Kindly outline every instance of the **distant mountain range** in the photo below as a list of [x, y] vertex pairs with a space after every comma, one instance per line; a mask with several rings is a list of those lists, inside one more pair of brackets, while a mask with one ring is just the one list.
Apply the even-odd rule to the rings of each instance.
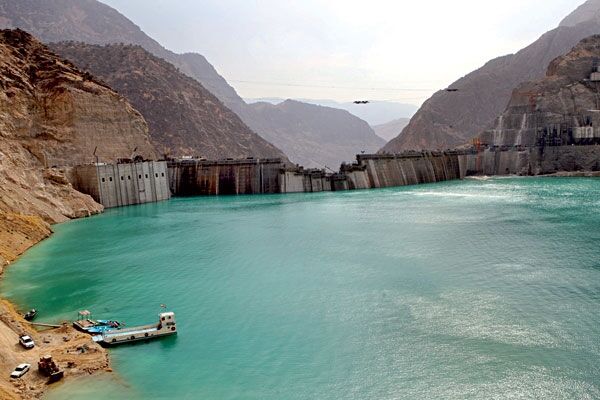
[[490, 61], [481, 68], [452, 83], [449, 87], [458, 88], [457, 92], [439, 91], [426, 101], [399, 136], [388, 143], [381, 151], [393, 153], [409, 149], [444, 149], [464, 144], [472, 138], [492, 126], [495, 118], [502, 113], [511, 96], [512, 90], [522, 82], [540, 79], [544, 77], [547, 65], [555, 58], [566, 53], [582, 39], [600, 32], [600, 0], [589, 0], [564, 19], [557, 28], [543, 35], [536, 41], [518, 53], [504, 56]]
[[326, 166], [337, 171], [342, 161], [353, 162], [356, 154], [363, 151], [369, 153], [375, 152], [387, 142], [376, 135], [370, 126], [364, 121], [352, 115], [347, 111], [289, 100], [276, 105], [264, 102], [247, 105], [242, 112], [248, 124], [263, 134], [266, 139], [279, 145], [293, 161], [305, 166], [322, 168]]
[[148, 123], [152, 141], [161, 154], [201, 156], [211, 159], [230, 157], [244, 158], [249, 156], [265, 158], [279, 157], [285, 159], [285, 154], [254, 132], [240, 120], [238, 116], [225, 106], [196, 80], [182, 73], [166, 61], [153, 55], [138, 45], [94, 45], [77, 42], [62, 42], [48, 45], [57, 53], [73, 62], [81, 69], [101, 79], [128, 99], [144, 117]]
[[[384, 124], [399, 118], [410, 118], [417, 111], [418, 107], [414, 105], [402, 103], [386, 101], [371, 101], [367, 104], [356, 104], [353, 102], [339, 102], [332, 100], [299, 98], [294, 100], [301, 102], [318, 105], [345, 110], [369, 123], [372, 126]], [[244, 99], [248, 103], [265, 102], [273, 104], [278, 104], [286, 100], [281, 98], [258, 98], [254, 99]]]
[[387, 123], [373, 126], [372, 127], [377, 135], [382, 138], [387, 142], [395, 138], [408, 124], [410, 120], [409, 118], [398, 118], [400, 119], [393, 120]]
[[[354, 115], [336, 113], [331, 120], [348, 119], [345, 124], [362, 130], [360, 137], [366, 140], [362, 142], [349, 141], [348, 137], [358, 137], [354, 134], [337, 129], [337, 137], [328, 136], [326, 140], [331, 154], [327, 158], [315, 154], [324, 154], [314, 147], [314, 143], [323, 144], [318, 137], [324, 132], [331, 131], [329, 127], [311, 123], [297, 126], [298, 116], [293, 116], [294, 109], [286, 108], [286, 112], [291, 118], [273, 118], [274, 114], [280, 113], [276, 106], [264, 105], [260, 107], [248, 106], [226, 81], [202, 55], [194, 53], [184, 54], [176, 54], [166, 49], [147, 35], [136, 25], [111, 7], [94, 0], [0, 0], [0, 27], [10, 28], [19, 27], [30, 32], [45, 42], [79, 41], [91, 44], [101, 44], [122, 43], [139, 45], [151, 53], [170, 62], [186, 74], [199, 82], [229, 108], [241, 117], [244, 122], [257, 133], [287, 153], [293, 153], [292, 161], [313, 160], [309, 166], [320, 166], [331, 163], [335, 159], [335, 164], [351, 158], [351, 154], [378, 145], [379, 139], [366, 124], [361, 126], [353, 121]], [[331, 109], [324, 109], [320, 114], [327, 113]], [[330, 118], [322, 118], [326, 121]]]

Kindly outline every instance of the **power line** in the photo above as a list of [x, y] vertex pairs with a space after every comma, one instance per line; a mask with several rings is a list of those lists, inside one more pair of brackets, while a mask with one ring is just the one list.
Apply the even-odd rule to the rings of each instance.
[[237, 80], [229, 79], [228, 82], [244, 83], [262, 85], [279, 86], [292, 87], [315, 88], [338, 89], [365, 90], [390, 91], [402, 91], [425, 92], [430, 92], [435, 91], [438, 89], [418, 88], [411, 88], [369, 87], [338, 86], [334, 85], [315, 85], [301, 84], [291, 83], [269, 82], [259, 81]]

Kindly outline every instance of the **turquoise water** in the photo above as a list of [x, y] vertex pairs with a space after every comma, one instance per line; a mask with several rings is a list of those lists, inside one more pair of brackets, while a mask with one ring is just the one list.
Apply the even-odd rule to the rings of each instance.
[[178, 314], [179, 336], [110, 350], [118, 377], [68, 383], [50, 394], [49, 398], [229, 399], [600, 399], [600, 180], [590, 179], [512, 179], [458, 182], [381, 190], [298, 195], [175, 199], [169, 202], [111, 210], [104, 215], [59, 225], [53, 237], [34, 248], [9, 269], [0, 287], [1, 293], [25, 308], [38, 307], [41, 320], [74, 319], [78, 309], [91, 309], [97, 318], [117, 318], [130, 325], [153, 322], [162, 302]]

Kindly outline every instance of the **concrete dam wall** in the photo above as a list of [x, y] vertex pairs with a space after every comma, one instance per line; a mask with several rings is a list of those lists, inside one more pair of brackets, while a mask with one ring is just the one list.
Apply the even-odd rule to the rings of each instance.
[[424, 152], [405, 155], [359, 155], [355, 163], [342, 165], [339, 173], [330, 173], [317, 169], [289, 168], [279, 159], [259, 160], [252, 159], [244, 160], [224, 160], [220, 161], [186, 160], [172, 161], [168, 164], [170, 188], [174, 196], [287, 193], [353, 190], [430, 183], [463, 178], [466, 173], [466, 167], [461, 169], [460, 153]]
[[163, 161], [144, 161], [113, 164], [94, 164], [82, 165], [74, 167], [71, 173], [71, 183], [76, 190], [90, 195], [100, 204], [107, 208], [167, 200], [172, 196], [168, 186], [167, 163]]
[[133, 162], [110, 165], [86, 165], [75, 167], [72, 174], [72, 183], [77, 190], [89, 194], [107, 208], [169, 199], [171, 195], [180, 196], [290, 193], [356, 190], [412, 185], [462, 179], [474, 175], [539, 175], [575, 171], [600, 171], [600, 145], [571, 146], [526, 147], [522, 146], [498, 146], [441, 152], [409, 152], [397, 155], [358, 155], [355, 163], [341, 165], [339, 173], [328, 173], [324, 170], [289, 167], [279, 159], [255, 159], [211, 161], [190, 159], [155, 162]]
[[186, 160], [170, 161], [168, 165], [170, 188], [173, 194], [179, 196], [210, 195], [270, 194], [277, 193], [317, 192], [332, 190], [330, 176], [321, 170], [310, 169], [306, 170], [300, 167], [292, 168], [287, 167], [280, 159], [246, 159], [244, 160], [223, 160], [217, 161], [195, 160]]
[[181, 196], [208, 195], [228, 195], [281, 193], [281, 184], [280, 175], [283, 164], [280, 159], [268, 159], [262, 160], [247, 159], [243, 160], [223, 160], [219, 161], [191, 160], [170, 161], [168, 165], [170, 190], [174, 195]]
[[208, 195], [290, 193], [355, 190], [413, 185], [463, 179], [473, 175], [534, 175], [549, 174], [561, 171], [599, 171], [600, 146], [575, 146], [529, 147], [517, 146], [513, 147], [493, 147], [480, 150], [471, 149], [441, 152], [412, 152], [396, 155], [358, 155], [355, 163], [342, 165], [339, 173], [327, 173], [321, 170], [286, 167], [280, 160], [242, 160], [208, 161], [185, 160], [169, 162], [169, 180], [172, 194], [177, 196]]
[[[440, 182], [449, 180], [462, 179], [467, 175], [467, 162], [464, 154], [459, 152], [422, 152], [418, 153], [397, 155], [357, 155], [357, 163], [353, 171], [347, 173], [351, 183], [349, 189], [357, 189], [378, 188]], [[358, 167], [362, 167], [365, 171], [357, 171]]]

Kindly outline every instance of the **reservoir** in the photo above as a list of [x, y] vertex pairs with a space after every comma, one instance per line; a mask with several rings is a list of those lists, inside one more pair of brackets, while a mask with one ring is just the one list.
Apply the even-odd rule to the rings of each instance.
[[56, 226], [56, 234], [31, 250], [7, 270], [0, 284], [0, 293], [24, 309], [38, 308], [40, 321], [74, 320], [79, 309], [92, 309], [95, 318], [123, 320], [129, 326], [155, 322], [162, 303], [177, 314], [178, 336], [109, 350], [116, 374], [68, 382], [49, 393], [48, 398], [123, 399], [508, 399], [527, 398], [564, 399], [600, 398], [600, 179], [555, 178], [498, 178], [366, 191], [220, 197], [175, 198], [171, 201], [109, 210], [105, 214]]

